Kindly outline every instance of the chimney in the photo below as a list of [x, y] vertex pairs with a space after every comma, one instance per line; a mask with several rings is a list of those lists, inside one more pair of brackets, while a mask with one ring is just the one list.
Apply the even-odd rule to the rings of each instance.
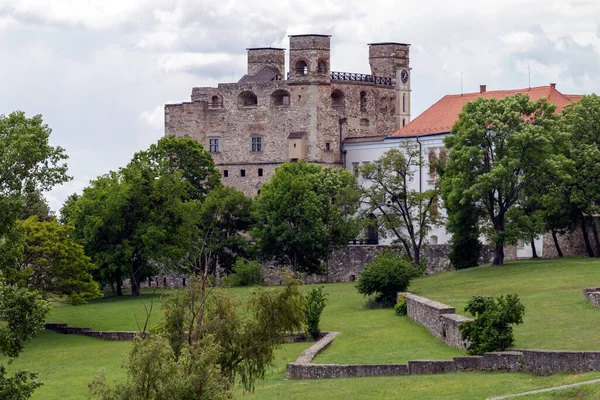
[[486, 85], [480, 85], [480, 93], [485, 93], [486, 91]]
[[552, 89], [556, 89], [556, 83], [550, 83], [550, 85]]

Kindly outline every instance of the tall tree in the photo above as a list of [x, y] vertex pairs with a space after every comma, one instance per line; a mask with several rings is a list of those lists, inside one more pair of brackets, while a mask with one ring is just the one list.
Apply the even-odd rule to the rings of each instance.
[[277, 169], [270, 180], [263, 185], [254, 210], [256, 224], [251, 233], [256, 238], [262, 255], [267, 259], [273, 259], [283, 264], [292, 265], [294, 271], [313, 272], [321, 272], [323, 263], [335, 246], [345, 246], [357, 234], [357, 224], [353, 216], [358, 207], [358, 191], [355, 178], [347, 170], [327, 168], [303, 162], [284, 164]]
[[562, 168], [566, 160], [556, 148], [564, 141], [557, 129], [557, 117], [554, 113], [555, 106], [542, 99], [531, 103], [526, 95], [518, 94], [501, 100], [480, 98], [466, 104], [445, 143], [450, 152], [450, 158], [442, 180], [442, 185], [448, 192], [448, 210], [455, 210], [462, 205], [472, 202], [484, 213], [485, 217], [480, 226], [495, 246], [493, 265], [504, 265], [504, 244], [516, 242], [519, 233], [518, 227], [507, 222], [510, 212], [517, 203], [523, 199], [524, 191], [531, 187], [539, 176], [547, 172], [554, 173]]
[[[562, 120], [562, 129], [571, 136], [571, 151], [570, 158], [574, 161], [575, 174], [578, 178], [573, 180], [572, 190], [570, 194], [570, 202], [580, 210], [580, 223], [588, 251], [591, 256], [600, 257], [600, 241], [596, 224], [596, 217], [600, 210], [600, 96], [594, 95], [584, 96], [581, 100], [569, 106], [563, 111]], [[592, 253], [587, 231], [587, 226], [591, 227], [596, 251]]]
[[198, 245], [198, 216], [202, 200], [209, 191], [220, 184], [220, 179], [211, 157], [198, 142], [188, 138], [165, 137], [147, 150], [135, 154], [132, 161], [123, 169], [101, 177], [92, 183], [74, 203], [67, 203], [62, 212], [75, 227], [74, 235], [101, 270], [104, 280], [117, 284], [117, 293], [123, 278], [130, 277], [133, 296], [140, 295], [139, 284], [144, 277], [153, 274], [158, 267], [166, 269], [176, 268]]
[[362, 194], [363, 213], [375, 215], [383, 236], [391, 236], [403, 247], [410, 261], [420, 265], [422, 261], [422, 250], [428, 233], [432, 227], [440, 223], [440, 215], [437, 209], [437, 200], [439, 196], [439, 187], [436, 180], [432, 188], [420, 192], [419, 184], [415, 180], [415, 176], [424, 165], [424, 160], [419, 149], [414, 143], [406, 142], [401, 147], [388, 150], [382, 157], [375, 161], [359, 168], [359, 172], [364, 182], [361, 188]]

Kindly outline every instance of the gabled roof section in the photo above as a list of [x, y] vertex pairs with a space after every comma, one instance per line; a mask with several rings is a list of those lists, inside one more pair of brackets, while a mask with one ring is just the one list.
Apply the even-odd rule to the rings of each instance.
[[520, 93], [528, 95], [531, 101], [536, 101], [543, 97], [556, 105], [556, 113], [562, 112], [563, 108], [567, 105], [582, 98], [584, 95], [565, 95], [556, 90], [555, 85], [551, 84], [552, 85], [529, 88], [509, 90], [486, 91], [456, 95], [446, 95], [405, 126], [391, 134], [392, 137], [413, 136], [430, 135], [450, 132], [465, 104], [480, 97], [500, 99]]
[[269, 66], [265, 66], [255, 75], [245, 75], [237, 82], [239, 83], [262, 82], [266, 82], [276, 80], [277, 76], [282, 76], [279, 70], [275, 68]]

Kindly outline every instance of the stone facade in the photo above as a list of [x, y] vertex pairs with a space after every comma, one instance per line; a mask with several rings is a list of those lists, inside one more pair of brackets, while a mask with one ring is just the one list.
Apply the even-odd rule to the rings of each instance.
[[596, 307], [600, 308], [600, 288], [587, 288], [585, 289], [584, 290], [584, 298], [589, 302]]
[[[289, 64], [287, 78], [284, 69], [285, 49], [257, 48], [248, 49], [248, 73], [238, 83], [221, 83], [216, 87], [197, 87], [192, 89], [191, 102], [165, 105], [165, 135], [188, 136], [195, 139], [211, 152], [225, 184], [239, 189], [252, 196], [257, 194], [263, 182], [268, 180], [277, 166], [287, 161], [300, 159], [324, 165], [343, 166], [340, 138], [340, 122], [342, 127], [341, 138], [387, 134], [397, 127], [401, 117], [407, 123], [410, 118], [410, 90], [396, 82], [397, 71], [409, 69], [409, 45], [396, 43], [370, 44], [369, 60], [372, 70], [370, 75], [330, 72], [330, 37], [325, 35], [290, 35]], [[400, 93], [405, 102], [400, 109]]]

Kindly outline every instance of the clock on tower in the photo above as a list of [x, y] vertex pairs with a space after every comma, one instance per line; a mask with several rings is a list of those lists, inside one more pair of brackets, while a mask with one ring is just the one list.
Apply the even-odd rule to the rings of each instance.
[[401, 73], [401, 79], [402, 83], [407, 83], [409, 77], [408, 72], [407, 70], [402, 70]]

